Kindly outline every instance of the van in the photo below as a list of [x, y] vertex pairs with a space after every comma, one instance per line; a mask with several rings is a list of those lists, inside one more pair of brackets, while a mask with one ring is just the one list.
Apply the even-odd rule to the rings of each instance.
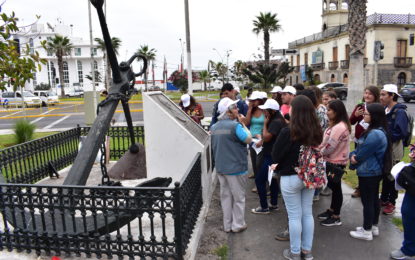
[[[19, 90], [15, 92], [3, 92], [2, 95], [1, 102], [4, 107], [14, 106], [19, 107], [17, 106], [22, 106], [22, 103], [23, 99], [21, 94]], [[24, 96], [24, 105], [25, 107], [34, 106], [40, 107], [42, 104], [42, 102], [40, 98], [35, 96], [33, 93], [26, 91], [23, 92]]]
[[34, 91], [34, 95], [40, 98], [42, 102], [42, 106], [46, 106], [58, 104], [59, 102], [59, 98], [55, 91], [49, 90], [43, 90], [39, 91]]

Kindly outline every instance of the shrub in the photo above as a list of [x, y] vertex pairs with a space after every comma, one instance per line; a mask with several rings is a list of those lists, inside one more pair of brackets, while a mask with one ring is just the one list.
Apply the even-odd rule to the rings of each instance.
[[29, 141], [33, 139], [34, 133], [36, 126], [28, 121], [24, 119], [16, 122], [14, 129], [15, 137], [17, 145], [18, 144], [23, 143]]

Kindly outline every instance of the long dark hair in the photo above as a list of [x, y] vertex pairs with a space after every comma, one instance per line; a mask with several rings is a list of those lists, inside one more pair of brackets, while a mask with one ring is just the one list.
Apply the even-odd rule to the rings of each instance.
[[333, 110], [335, 114], [335, 118], [333, 121], [333, 125], [335, 125], [341, 122], [344, 122], [346, 125], [350, 133], [351, 131], [351, 126], [347, 112], [343, 102], [339, 100], [335, 99], [337, 100], [331, 100], [328, 104], [328, 109], [329, 109]]
[[268, 128], [269, 124], [275, 119], [281, 121], [285, 127], [286, 123], [286, 122], [284, 118], [280, 112], [281, 111], [276, 111], [271, 109], [267, 109], [268, 113], [270, 113], [271, 117], [266, 127]]
[[298, 142], [302, 145], [313, 146], [318, 146], [322, 141], [323, 134], [321, 126], [316, 113], [315, 108], [309, 98], [303, 95], [301, 95], [294, 98], [291, 104], [291, 108], [290, 123], [289, 122], [291, 138], [294, 141]]

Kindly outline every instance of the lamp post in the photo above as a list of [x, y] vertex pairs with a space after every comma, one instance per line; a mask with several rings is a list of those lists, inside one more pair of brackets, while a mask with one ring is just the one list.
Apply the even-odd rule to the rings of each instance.
[[191, 51], [190, 34], [190, 26], [189, 11], [189, 7], [188, 0], [184, 0], [185, 11], [185, 15], [186, 35], [186, 39], [187, 59], [187, 63], [188, 83], [188, 93], [189, 95], [193, 95], [192, 76], [191, 55]]
[[184, 55], [184, 48], [185, 42], [181, 40], [183, 39], [179, 38], [181, 50], [180, 68], [180, 71], [178, 72], [182, 72], [183, 70], [183, 65], [184, 61], [183, 63]]

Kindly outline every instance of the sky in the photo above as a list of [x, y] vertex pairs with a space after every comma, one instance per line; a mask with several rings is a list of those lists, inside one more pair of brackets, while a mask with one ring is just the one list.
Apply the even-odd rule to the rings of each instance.
[[[207, 69], [208, 60], [227, 62], [226, 52], [230, 49], [229, 62], [230, 66], [235, 60], [254, 60], [254, 54], [263, 53], [259, 49], [263, 44], [263, 34], [257, 35], [252, 32], [253, 21], [260, 12], [276, 12], [282, 31], [271, 34], [271, 47], [276, 49], [289, 48], [287, 43], [321, 31], [322, 0], [189, 0], [192, 68], [198, 70]], [[172, 73], [178, 66], [182, 52], [180, 40], [185, 41], [184, 0], [107, 0], [107, 22], [111, 36], [120, 38], [123, 42], [119, 52], [118, 62], [126, 60], [142, 45], [146, 44], [157, 50], [156, 65], [156, 78], [161, 79], [164, 56], [168, 64], [168, 74]], [[39, 23], [56, 25], [59, 19], [62, 23], [73, 26], [73, 37], [82, 37], [85, 41], [89, 41], [88, 0], [0, 0], [3, 4], [1, 11], [10, 14], [13, 10], [20, 19], [20, 25], [27, 25], [36, 21], [36, 15], [40, 15]], [[393, 4], [388, 0], [369, 0], [367, 5], [368, 15], [375, 13], [415, 13], [415, 7], [414, 0], [394, 0]], [[93, 37], [102, 37], [101, 30], [99, 26], [96, 10], [92, 7]]]

